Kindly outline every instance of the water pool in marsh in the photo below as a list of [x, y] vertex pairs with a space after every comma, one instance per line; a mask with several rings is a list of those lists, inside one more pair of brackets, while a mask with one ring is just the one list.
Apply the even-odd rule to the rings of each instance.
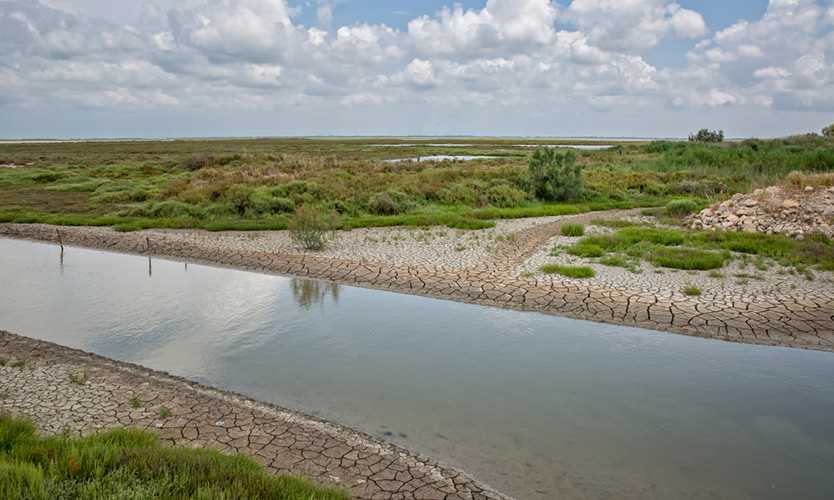
[[499, 489], [522, 499], [582, 498], [735, 499], [834, 499], [834, 354], [743, 345], [337, 285], [328, 283], [68, 247], [61, 264], [57, 246], [0, 238], [0, 329], [140, 364], [311, 413], [361, 429], [458, 466]]

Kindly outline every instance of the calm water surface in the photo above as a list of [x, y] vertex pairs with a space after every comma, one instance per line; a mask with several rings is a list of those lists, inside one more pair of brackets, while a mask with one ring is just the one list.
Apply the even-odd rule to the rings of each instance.
[[498, 158], [497, 156], [481, 155], [476, 156], [470, 155], [427, 155], [423, 156], [382, 160], [385, 163], [419, 162], [462, 161], [471, 161], [485, 159], [493, 159]]
[[148, 258], [68, 248], [61, 266], [56, 246], [0, 239], [0, 328], [158, 369], [320, 415], [370, 432], [461, 467], [498, 488], [520, 498], [643, 499], [834, 499], [834, 354], [747, 346], [335, 285], [154, 259], [150, 270]]

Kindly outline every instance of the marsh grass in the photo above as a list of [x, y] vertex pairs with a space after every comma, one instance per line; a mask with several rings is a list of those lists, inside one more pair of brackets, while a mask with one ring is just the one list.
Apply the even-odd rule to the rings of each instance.
[[612, 254], [625, 255], [634, 259], [647, 260], [658, 266], [686, 270], [709, 270], [721, 268], [734, 256], [743, 263], [753, 265], [762, 272], [768, 270], [773, 262], [794, 267], [807, 276], [809, 266], [821, 271], [834, 269], [834, 242], [822, 235], [812, 235], [803, 240], [797, 240], [778, 235], [755, 233], [711, 231], [695, 231], [644, 226], [627, 226], [612, 234], [587, 236], [564, 250], [569, 254], [586, 258], [597, 258]]
[[547, 264], [541, 267], [541, 271], [546, 274], [556, 274], [571, 278], [580, 279], [592, 278], [596, 275], [594, 270], [590, 267], [586, 266], [575, 266], [555, 264]]
[[[199, 228], [213, 230], [285, 229], [290, 215], [304, 204], [338, 212], [346, 227], [447, 225], [458, 229], [483, 229], [497, 219], [575, 214], [596, 210], [657, 207], [651, 213], [689, 211], [682, 198], [700, 206], [758, 186], [782, 182], [793, 171], [801, 171], [787, 181], [798, 186], [829, 184], [826, 178], [799, 177], [834, 172], [834, 142], [808, 137], [762, 141], [756, 140], [716, 145], [663, 142], [644, 144], [624, 143], [609, 151], [576, 152], [576, 166], [582, 168], [582, 195], [570, 203], [545, 203], [535, 200], [527, 163], [533, 152], [513, 148], [511, 140], [467, 138], [466, 148], [446, 148], [423, 145], [395, 149], [369, 146], [381, 142], [398, 143], [392, 139], [272, 139], [50, 144], [1, 144], [2, 161], [24, 166], [16, 169], [0, 169], [0, 221], [79, 225], [113, 226], [123, 231], [151, 228]], [[381, 160], [394, 157], [445, 153], [499, 156], [495, 159], [464, 162], [385, 164]]]
[[566, 224], [562, 225], [560, 231], [563, 236], [570, 237], [579, 237], [584, 236], [585, 232], [585, 226], [582, 224]]
[[336, 489], [318, 487], [307, 481], [287, 476], [272, 476], [251, 459], [240, 455], [225, 455], [216, 451], [178, 448], [162, 445], [154, 434], [131, 430], [116, 430], [83, 438], [72, 438], [68, 436], [42, 437], [36, 435], [32, 424], [22, 420], [0, 416], [0, 498], [11, 499], [44, 500], [59, 498], [128, 498], [140, 500], [161, 498], [180, 499], [194, 498], [207, 499], [230, 499], [234, 498], [304, 500], [348, 500], [348, 495]]

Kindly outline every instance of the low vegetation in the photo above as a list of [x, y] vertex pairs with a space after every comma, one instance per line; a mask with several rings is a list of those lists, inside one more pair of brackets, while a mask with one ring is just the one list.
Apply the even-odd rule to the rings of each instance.
[[585, 226], [582, 224], [566, 224], [561, 227], [560, 231], [563, 236], [572, 237], [579, 237], [584, 236], [585, 232]]
[[224, 455], [215, 451], [176, 448], [162, 445], [153, 434], [130, 430], [117, 430], [80, 439], [66, 436], [48, 437], [36, 436], [33, 425], [18, 419], [0, 416], [0, 498], [38, 500], [62, 498], [119, 498], [142, 499], [171, 498], [228, 499], [347, 500], [347, 495], [338, 490], [317, 487], [306, 481], [288, 476], [277, 477], [269, 475], [260, 465], [245, 457]]
[[802, 240], [793, 239], [783, 236], [757, 233], [710, 231], [693, 231], [673, 228], [645, 226], [625, 226], [610, 234], [587, 236], [564, 249], [568, 254], [589, 259], [600, 259], [601, 264], [620, 267], [635, 268], [634, 262], [643, 260], [659, 267], [687, 270], [714, 270], [722, 268], [732, 259], [748, 260], [760, 270], [766, 270], [770, 261], [786, 267], [793, 267], [800, 271], [812, 267], [822, 271], [834, 270], [834, 242], [823, 235], [812, 235]]
[[[303, 206], [339, 214], [340, 228], [441, 225], [464, 229], [490, 228], [494, 219], [571, 214], [612, 208], [665, 207], [670, 214], [683, 214], [734, 194], [783, 181], [794, 170], [800, 175], [834, 173], [834, 142], [820, 135], [807, 135], [775, 140], [749, 140], [738, 142], [681, 142], [622, 143], [609, 150], [572, 152], [551, 148], [532, 150], [515, 146], [515, 141], [466, 138], [463, 147], [439, 147], [426, 144], [394, 148], [374, 147], [370, 144], [399, 142], [385, 139], [337, 140], [289, 139], [43, 144], [0, 144], [0, 163], [20, 166], [12, 169], [0, 169], [0, 222], [42, 222], [51, 224], [112, 226], [124, 231], [152, 228], [201, 228], [209, 230], [251, 230], [286, 229], [293, 215]], [[383, 163], [388, 158], [431, 154], [491, 155], [496, 158], [467, 162]], [[545, 146], [559, 141], [538, 141]]]
[[339, 225], [338, 216], [333, 212], [327, 212], [318, 207], [305, 205], [299, 208], [290, 220], [288, 226], [292, 239], [299, 245], [305, 249], [314, 251], [323, 250], [331, 238], [334, 231]]
[[699, 288], [695, 286], [686, 286], [682, 291], [682, 293], [688, 296], [699, 296], [702, 294], [702, 290]]
[[549, 264], [542, 266], [541, 271], [546, 274], [556, 274], [571, 278], [580, 279], [591, 278], [595, 276], [595, 272], [591, 267], [585, 266], [575, 266], [555, 264]]

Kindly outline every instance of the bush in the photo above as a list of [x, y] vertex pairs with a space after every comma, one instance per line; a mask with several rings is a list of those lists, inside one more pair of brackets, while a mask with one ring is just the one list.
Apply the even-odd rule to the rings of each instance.
[[673, 217], [684, 217], [689, 215], [698, 210], [698, 205], [695, 201], [688, 199], [681, 199], [677, 200], [672, 200], [666, 205], [665, 210], [666, 215]]
[[415, 204], [407, 195], [401, 192], [393, 190], [389, 190], [384, 192], [373, 195], [368, 204], [368, 208], [371, 213], [378, 215], [397, 215], [405, 213], [413, 209]]
[[542, 266], [541, 270], [546, 274], [557, 274], [568, 277], [578, 279], [591, 278], [595, 276], [595, 273], [593, 269], [587, 266], [574, 266], [554, 264], [549, 264]]
[[695, 286], [686, 286], [682, 291], [685, 295], [690, 296], [700, 296], [702, 293], [701, 289]]
[[822, 135], [827, 138], [831, 139], [834, 138], [834, 123], [832, 123], [832, 124], [822, 129]]
[[581, 197], [584, 193], [584, 184], [581, 169], [576, 163], [576, 155], [571, 151], [562, 153], [552, 149], [537, 149], [530, 160], [528, 165], [529, 181], [534, 195], [539, 199], [549, 202], [561, 202], [575, 200]]
[[338, 215], [334, 212], [327, 212], [314, 206], [302, 205], [289, 220], [288, 227], [293, 240], [307, 250], [321, 250], [325, 248], [339, 224]]
[[510, 208], [520, 206], [526, 202], [527, 198], [527, 193], [511, 186], [504, 184], [499, 184], [488, 189], [486, 195], [490, 204], [496, 207], [503, 208]]
[[692, 134], [688, 137], [690, 142], [713, 143], [718, 143], [723, 142], [724, 138], [724, 134], [723, 130], [714, 131], [707, 129], [700, 129], [696, 134]]
[[562, 226], [560, 231], [563, 236], [572, 237], [580, 237], [584, 235], [585, 231], [585, 226], [582, 224], [566, 224]]
[[248, 208], [252, 211], [258, 214], [275, 214], [292, 212], [295, 208], [295, 203], [291, 199], [284, 197], [276, 196], [275, 191], [268, 188], [258, 188], [250, 193], [248, 203]]

